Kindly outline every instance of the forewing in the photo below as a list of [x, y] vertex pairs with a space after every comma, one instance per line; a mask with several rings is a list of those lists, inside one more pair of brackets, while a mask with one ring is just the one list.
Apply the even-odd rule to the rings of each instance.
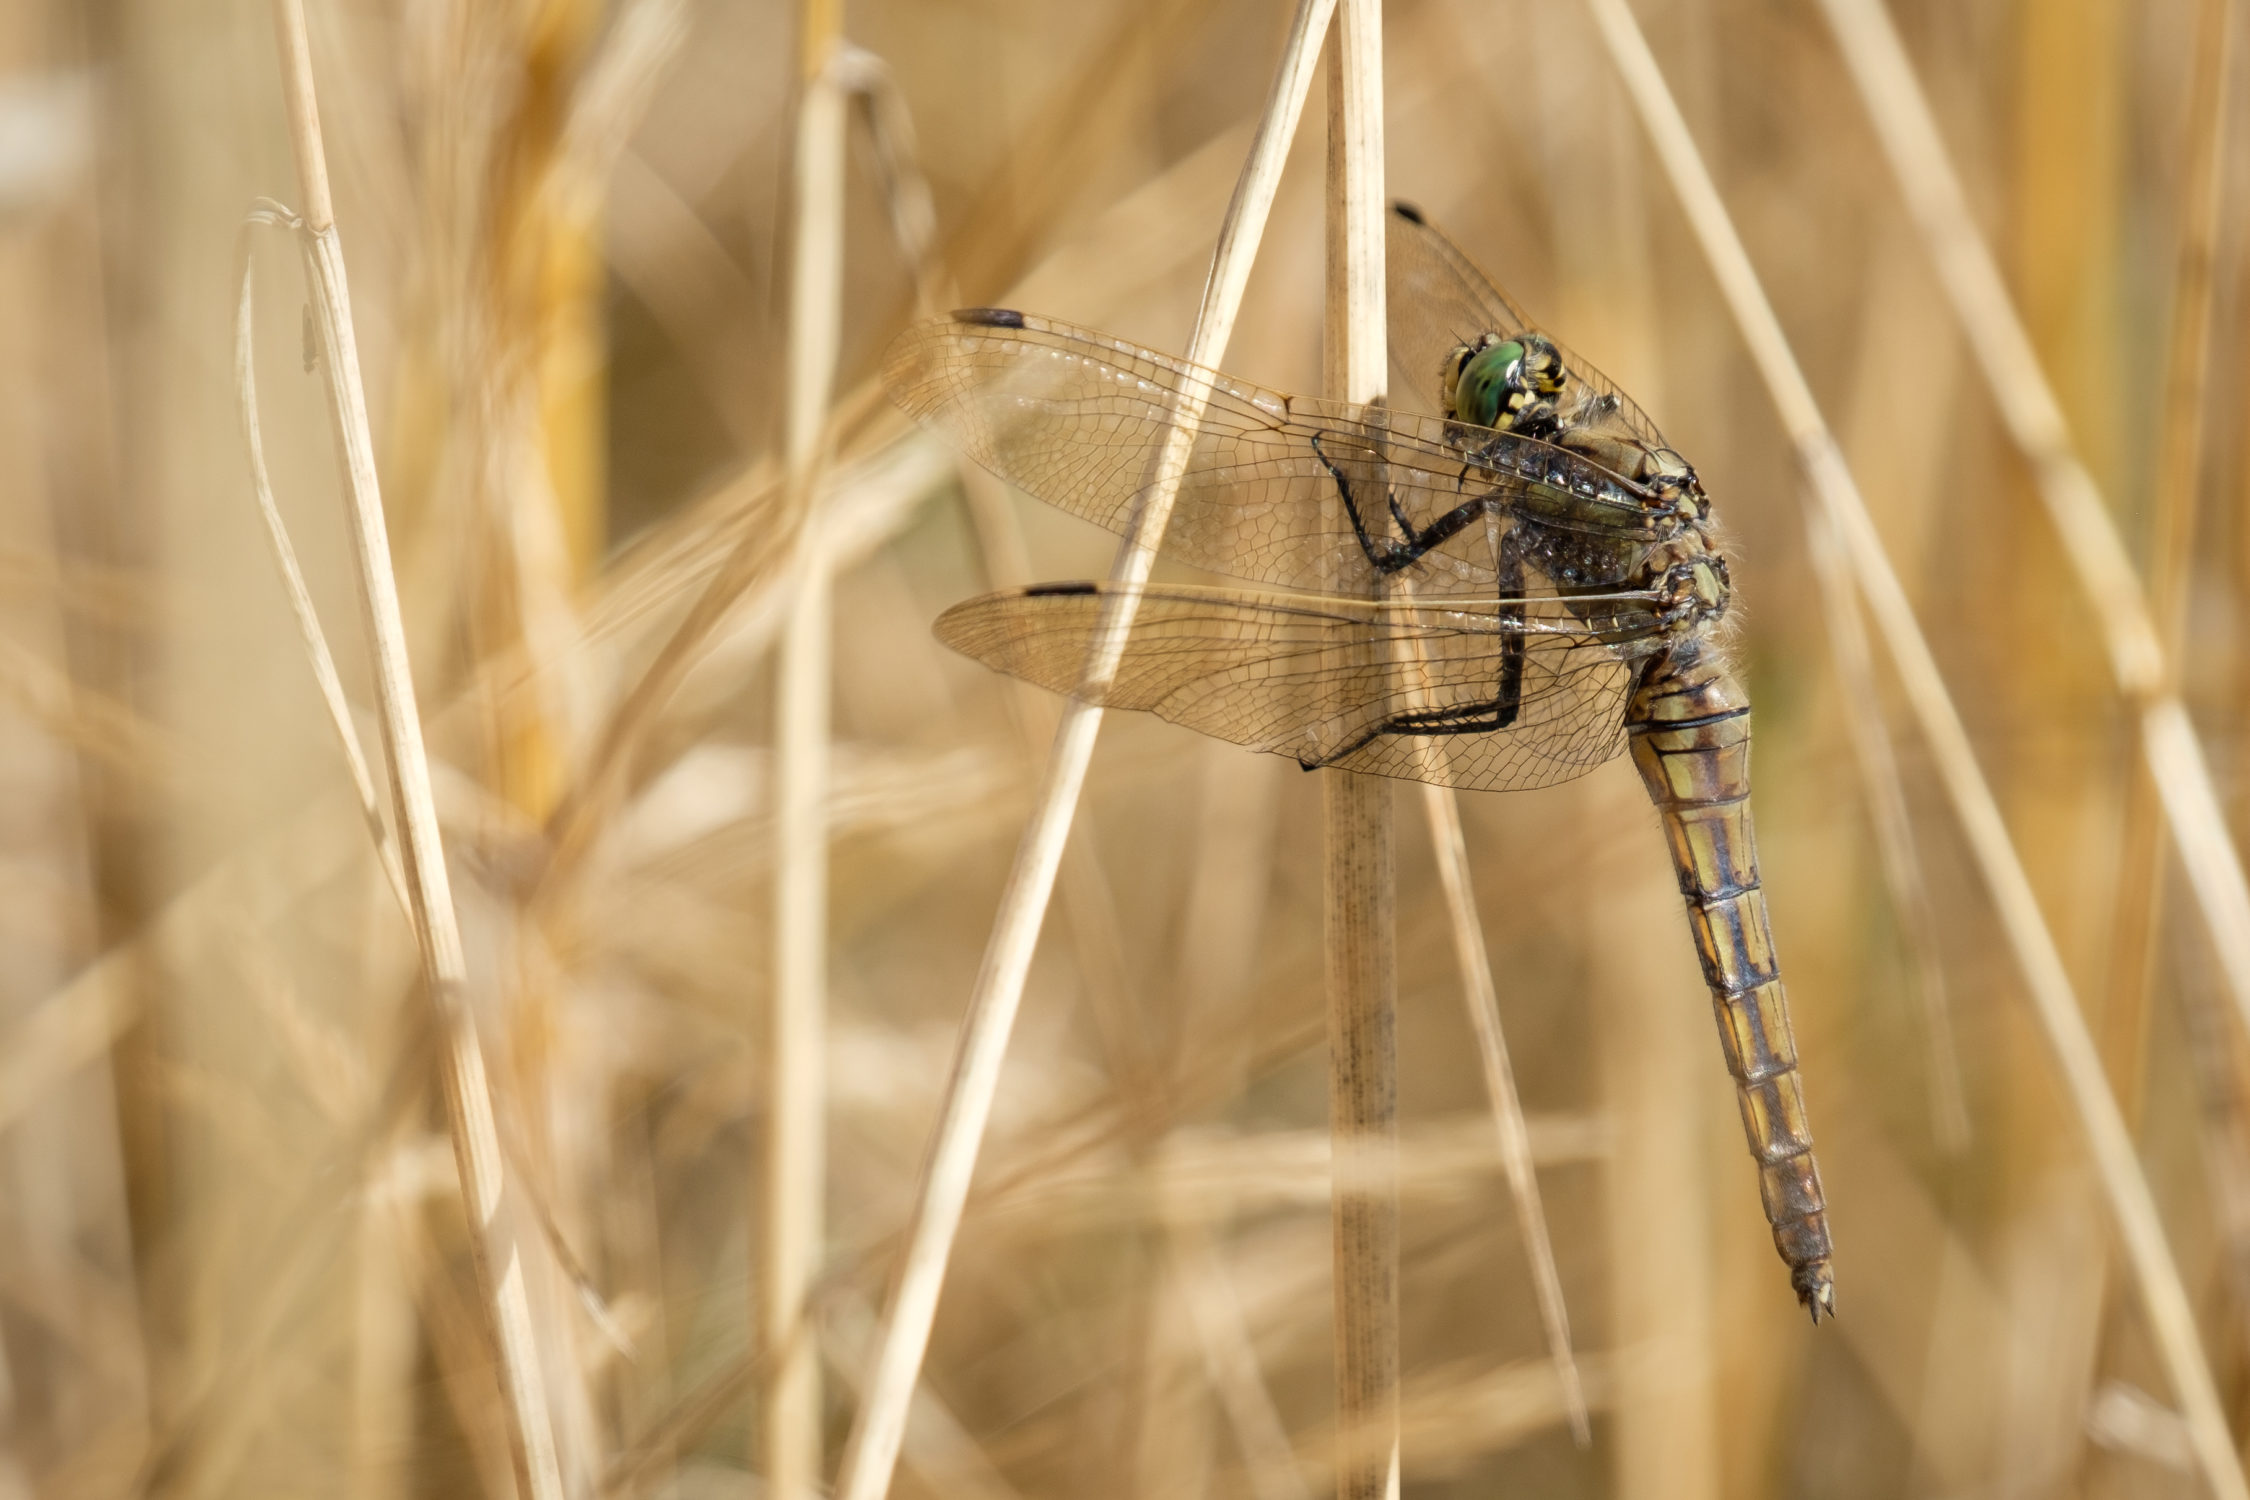
[[[1010, 675], [1112, 707], [1143, 710], [1215, 737], [1314, 764], [1479, 790], [1527, 789], [1567, 781], [1616, 755], [1624, 745], [1623, 712], [1637, 663], [1658, 645], [1644, 595], [1610, 604], [1548, 599], [1406, 604], [1159, 586], [1143, 587], [1118, 670], [1104, 686], [1084, 683], [1088, 649], [1115, 589], [1070, 583], [997, 593], [958, 604], [940, 617], [935, 630], [945, 644]], [[1468, 713], [1495, 700], [1511, 641], [1523, 650], [1519, 706], [1511, 726], [1472, 733], [1372, 733], [1397, 714]]]
[[1394, 400], [1410, 394], [1425, 401], [1436, 396], [1440, 368], [1453, 350], [1488, 332], [1507, 337], [1531, 331], [1533, 325], [1518, 306], [1477, 270], [1448, 238], [1425, 222], [1412, 206], [1394, 202], [1389, 218], [1386, 250], [1387, 300]]
[[1426, 221], [1412, 204], [1393, 202], [1386, 247], [1389, 330], [1395, 385], [1425, 399], [1436, 396], [1440, 368], [1453, 350], [1487, 332], [1509, 337], [1535, 331], [1555, 343], [1575, 382], [1589, 393], [1614, 398], [1616, 420], [1653, 448], [1667, 446], [1646, 413], [1595, 368], [1529, 319], [1448, 236]]
[[[1609, 537], [1654, 539], [1662, 529], [1620, 482], [1580, 456], [1525, 439], [1502, 438], [1509, 460], [1469, 463], [1442, 423], [1419, 416], [1288, 397], [1128, 342], [1030, 315], [984, 308], [917, 325], [901, 336], [886, 358], [885, 383], [902, 409], [943, 432], [980, 463], [1053, 506], [1124, 534], [1157, 484], [1167, 438], [1194, 392], [1209, 394], [1188, 449], [1161, 550], [1197, 567], [1288, 588], [1371, 595], [1379, 578], [1368, 552], [1469, 508], [1477, 517], [1397, 575], [1425, 596], [1491, 591], [1498, 543], [1524, 512], [1552, 515], [1557, 484], [1570, 493], [1569, 527]], [[1585, 582], [1618, 582], [1638, 558], [1617, 548]], [[1347, 494], [1369, 535], [1362, 540]]]

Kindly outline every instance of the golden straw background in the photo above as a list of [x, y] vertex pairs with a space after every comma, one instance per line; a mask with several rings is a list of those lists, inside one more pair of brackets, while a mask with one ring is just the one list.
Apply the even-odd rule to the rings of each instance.
[[[1293, 22], [1286, 0], [1039, 5], [1022, 0], [302, 0], [336, 233], [465, 982], [453, 985], [414, 810], [403, 821], [330, 410], [339, 349], [284, 86], [274, 0], [13, 0], [0, 17], [0, 1496], [799, 1496], [835, 1482], [876, 1362], [924, 1154], [1061, 706], [944, 651], [928, 622], [989, 586], [1106, 575], [1117, 541], [959, 465], [872, 384], [885, 345], [921, 308], [997, 302], [1182, 352]], [[1459, 825], [1539, 1198], [1514, 1191], [1465, 985], [1444, 818], [1396, 786], [1400, 1484], [1403, 1496], [1843, 1500], [2237, 1495], [2250, 1417], [2250, 1037], [2231, 965], [2250, 943], [2207, 878], [2250, 823], [2250, 82], [2240, 0], [1885, 0], [1946, 156], [1899, 155], [1869, 112], [1903, 105], [1868, 0], [1389, 0], [1381, 15], [1384, 174], [1551, 330], [1633, 394], [1698, 469], [1732, 538], [1736, 649], [1755, 705], [1761, 855], [1833, 1217], [1839, 1318], [1810, 1327], [1771, 1248], [1657, 819], [1622, 760], [1557, 790], [1458, 798]], [[900, 1497], [1325, 1497], [1367, 1454], [1335, 1421], [1321, 779], [1139, 715], [1108, 714], [1028, 978], [889, 1490]], [[1674, 181], [1699, 155], [1867, 508], [2006, 823], [2148, 1185], [2140, 1199], [2095, 1165], [2101, 1102], [2066, 1079], [1948, 762], [1831, 514]], [[1329, 71], [1317, 65], [1223, 365], [1281, 390], [1322, 389]], [[258, 450], [364, 766], [343, 754], [246, 458], [235, 341], [247, 270]], [[2086, 538], [2057, 532], [2074, 452], [2140, 578], [2089, 592]], [[2205, 806], [2160, 706], [2177, 690], [2224, 817], [2181, 863], [2172, 808]], [[1651, 141], [1619, 21], [1636, 18], [1687, 133]], [[1543, 1214], [1576, 1364], [1552, 1359], [1528, 1206]], [[1964, 250], [1993, 252], [2006, 300], [1958, 312]], [[2011, 302], [2038, 368], [1991, 353]], [[472, 1233], [460, 1162], [501, 1206]], [[1426, 406], [1431, 371], [1392, 371], [1393, 400]], [[2149, 1308], [2168, 1259], [2187, 1317]], [[2041, 371], [2068, 431], [2036, 429]]]

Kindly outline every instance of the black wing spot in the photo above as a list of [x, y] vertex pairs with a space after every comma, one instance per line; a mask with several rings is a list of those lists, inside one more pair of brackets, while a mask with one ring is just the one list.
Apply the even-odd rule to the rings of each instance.
[[1073, 596], [1093, 595], [1099, 591], [1095, 583], [1083, 581], [1047, 583], [1030, 585], [1023, 590], [1024, 597]]
[[1401, 218], [1419, 226], [1427, 226], [1427, 221], [1419, 207], [1403, 199], [1392, 201], [1392, 211]]
[[1024, 314], [1012, 309], [992, 307], [956, 309], [951, 315], [955, 322], [973, 325], [1017, 329], [1025, 328]]

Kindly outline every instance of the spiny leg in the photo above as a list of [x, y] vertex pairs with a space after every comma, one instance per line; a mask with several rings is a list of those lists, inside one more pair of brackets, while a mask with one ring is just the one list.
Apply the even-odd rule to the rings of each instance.
[[1309, 439], [1316, 457], [1333, 480], [1363, 555], [1380, 576], [1388, 576], [1411, 565], [1432, 549], [1453, 537], [1472, 523], [1495, 513], [1503, 504], [1495, 495], [1487, 494], [1467, 500], [1417, 531], [1399, 503], [1394, 486], [1384, 485], [1385, 508], [1403, 538], [1377, 537], [1369, 531], [1348, 476], [1327, 453], [1317, 432]]
[[1525, 576], [1524, 559], [1516, 536], [1511, 533], [1501, 541], [1496, 570], [1499, 597], [1502, 601], [1495, 618], [1502, 622], [1500, 669], [1494, 698], [1440, 709], [1407, 710], [1386, 716], [1345, 746], [1319, 759], [1298, 758], [1300, 766], [1308, 771], [1337, 763], [1384, 735], [1463, 735], [1489, 733], [1511, 727], [1520, 715], [1527, 643], [1522, 627], [1526, 614], [1521, 598]]

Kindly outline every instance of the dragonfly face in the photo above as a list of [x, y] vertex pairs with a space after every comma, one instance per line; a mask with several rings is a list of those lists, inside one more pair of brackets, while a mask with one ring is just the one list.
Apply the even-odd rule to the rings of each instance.
[[1509, 338], [1488, 331], [1475, 344], [1456, 347], [1442, 369], [1444, 405], [1448, 415], [1458, 421], [1480, 427], [1517, 432], [1534, 437], [1547, 437], [1555, 427], [1554, 399], [1565, 389], [1567, 372], [1552, 342], [1538, 334]]

